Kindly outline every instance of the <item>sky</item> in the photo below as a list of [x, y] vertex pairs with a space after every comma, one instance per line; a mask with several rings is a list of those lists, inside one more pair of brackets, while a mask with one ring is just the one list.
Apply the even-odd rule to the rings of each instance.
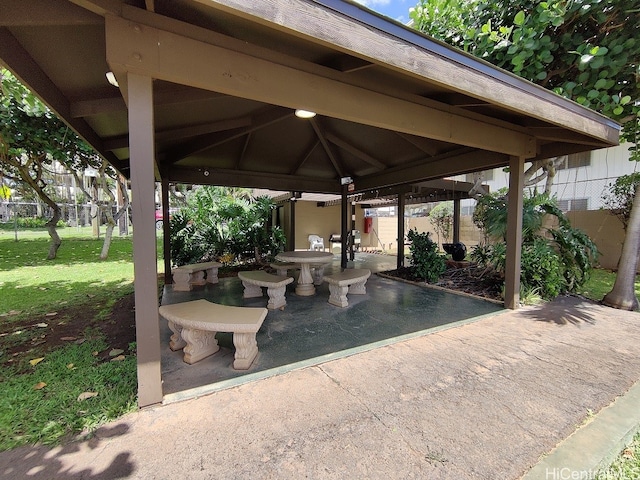
[[418, 2], [418, 0], [355, 0], [356, 2], [361, 4], [372, 10], [389, 17], [402, 23], [407, 23], [409, 20], [409, 8], [414, 7]]

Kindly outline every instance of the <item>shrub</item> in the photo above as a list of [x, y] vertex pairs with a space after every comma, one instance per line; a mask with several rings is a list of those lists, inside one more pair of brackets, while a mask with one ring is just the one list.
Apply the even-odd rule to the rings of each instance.
[[[578, 229], [573, 228], [563, 212], [559, 209], [555, 200], [547, 195], [535, 193], [525, 197], [523, 207], [523, 227], [521, 269], [521, 284], [523, 291], [532, 292], [547, 300], [567, 292], [574, 292], [587, 281], [598, 254], [597, 247], [585, 233]], [[506, 256], [506, 246], [504, 242], [506, 231], [506, 196], [504, 191], [496, 194], [484, 196], [479, 202], [474, 215], [474, 223], [483, 230], [486, 238], [492, 238], [498, 242], [493, 245], [476, 246], [471, 254], [471, 259], [481, 265], [488, 266], [504, 276]], [[543, 225], [544, 215], [551, 215], [557, 219], [558, 226], [544, 230]]]
[[414, 228], [408, 232], [407, 237], [411, 244], [410, 249], [413, 273], [417, 278], [425, 280], [428, 283], [435, 283], [446, 269], [446, 261], [444, 256], [439, 253], [438, 245], [430, 239], [430, 233], [419, 233]]
[[[46, 228], [46, 224], [49, 219], [44, 217], [17, 217], [17, 227], [20, 229], [42, 229]], [[2, 228], [6, 230], [15, 228], [15, 224], [13, 219], [8, 220], [10, 221], [0, 224]], [[59, 220], [56, 225], [56, 228], [63, 228], [67, 226], [66, 223], [61, 220]]]
[[537, 237], [530, 243], [523, 245], [522, 249], [521, 266], [521, 286], [523, 290], [537, 291], [542, 298], [547, 299], [552, 299], [566, 291], [566, 284], [563, 276], [562, 265], [559, 257], [557, 253], [547, 241], [541, 237]]

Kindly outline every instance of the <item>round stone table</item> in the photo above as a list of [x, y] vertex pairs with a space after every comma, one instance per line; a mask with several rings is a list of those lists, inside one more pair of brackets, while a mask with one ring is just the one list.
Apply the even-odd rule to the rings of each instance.
[[310, 296], [315, 294], [315, 289], [311, 272], [311, 265], [330, 263], [333, 258], [333, 254], [329, 252], [315, 251], [302, 251], [289, 251], [280, 253], [275, 257], [278, 261], [295, 263], [300, 265], [301, 270], [295, 292], [301, 296]]

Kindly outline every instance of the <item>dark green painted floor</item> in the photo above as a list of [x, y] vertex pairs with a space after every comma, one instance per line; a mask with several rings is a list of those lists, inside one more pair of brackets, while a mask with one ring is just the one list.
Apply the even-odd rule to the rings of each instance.
[[[316, 295], [312, 297], [299, 297], [294, 292], [295, 282], [287, 287], [287, 305], [284, 311], [270, 310], [257, 336], [259, 354], [249, 370], [239, 371], [232, 369], [233, 347], [231, 334], [219, 333], [218, 338], [221, 348], [219, 352], [193, 365], [182, 362], [182, 351], [172, 352], [168, 347], [170, 332], [165, 321], [161, 318], [161, 337], [163, 388], [165, 395], [190, 396], [217, 389], [229, 384], [242, 383], [241, 377], [263, 377], [360, 351], [414, 335], [428, 333], [429, 330], [501, 311], [501, 306], [485, 301], [387, 279], [373, 274], [366, 283], [367, 295], [348, 295], [349, 305], [343, 309], [327, 303], [329, 292], [327, 283], [316, 287]], [[173, 292], [171, 287], [165, 287], [162, 303], [167, 304], [204, 298], [221, 304], [243, 306], [266, 306], [267, 297], [243, 300], [242, 295], [242, 283], [236, 278], [223, 278], [219, 284], [196, 287], [190, 292]], [[357, 253], [354, 264], [356, 268], [369, 268], [374, 272], [395, 269], [396, 257], [372, 254]], [[336, 255], [334, 261], [324, 272], [339, 271], [340, 258]]]

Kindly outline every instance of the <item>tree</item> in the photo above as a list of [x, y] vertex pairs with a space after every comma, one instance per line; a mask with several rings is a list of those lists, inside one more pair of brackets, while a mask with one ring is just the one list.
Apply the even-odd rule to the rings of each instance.
[[429, 213], [429, 218], [438, 236], [438, 243], [440, 243], [441, 234], [444, 242], [448, 241], [453, 223], [453, 203], [449, 201], [447, 202], [439, 202]]
[[[103, 158], [98, 170], [97, 181], [106, 199], [100, 200], [97, 189], [92, 192], [87, 190], [77, 171], [71, 171], [76, 179], [76, 184], [80, 187], [87, 198], [100, 207], [97, 214], [100, 218], [103, 212], [106, 218], [106, 230], [100, 257], [101, 261], [107, 259], [112, 239], [113, 231], [119, 220], [128, 210], [129, 200], [126, 187], [117, 171]], [[113, 215], [113, 207], [117, 205], [116, 196], [112, 189], [117, 183], [120, 190], [123, 194], [124, 201], [120, 208]]]
[[[636, 34], [640, 11], [637, 0], [584, 0], [580, 1], [550, 0], [543, 2], [528, 0], [498, 0], [489, 2], [477, 0], [435, 0], [435, 4], [446, 6], [448, 14], [441, 18], [431, 6], [431, 0], [421, 0], [410, 13], [415, 28], [436, 35], [442, 40], [599, 112], [623, 124], [621, 139], [634, 143], [630, 150], [630, 160], [640, 160], [637, 141], [640, 137], [640, 43]], [[527, 169], [527, 185], [545, 180], [547, 190], [561, 159], [548, 159], [535, 162]], [[631, 217], [625, 241], [633, 244], [640, 241], [629, 236], [640, 235], [640, 215]], [[623, 248], [622, 264], [636, 266], [638, 258], [638, 248]], [[627, 274], [620, 270], [618, 274], [626, 292], [633, 291], [634, 274]], [[457, 9], [458, 18], [447, 28], [437, 24], [455, 16], [451, 9]], [[622, 308], [635, 302], [626, 299], [615, 306]], [[640, 197], [636, 196], [634, 202], [640, 204]], [[622, 294], [611, 298], [623, 298]]]
[[[635, 187], [635, 199], [630, 213], [630, 217], [623, 245], [620, 263], [614, 286], [610, 292], [606, 294], [602, 301], [605, 305], [617, 308], [629, 310], [638, 310], [639, 304], [635, 291], [634, 281], [636, 276], [638, 252], [640, 245], [640, 204], [637, 200], [640, 196], [640, 183]], [[635, 259], [630, 261], [626, 259]]]
[[636, 188], [640, 183], [640, 173], [636, 172], [628, 175], [623, 175], [616, 179], [613, 183], [609, 184], [602, 194], [603, 208], [607, 210], [618, 218], [622, 222], [624, 230], [626, 231], [631, 216], [631, 212], [635, 197]]
[[11, 181], [28, 185], [51, 210], [52, 214], [46, 224], [51, 241], [47, 259], [55, 259], [61, 240], [55, 228], [61, 217], [61, 210], [49, 191], [45, 179], [47, 169], [56, 161], [65, 165], [70, 169], [77, 169], [95, 160], [95, 153], [85, 142], [81, 141], [73, 131], [61, 121], [7, 70], [1, 69], [0, 74], [1, 89], [0, 94], [0, 174]]

